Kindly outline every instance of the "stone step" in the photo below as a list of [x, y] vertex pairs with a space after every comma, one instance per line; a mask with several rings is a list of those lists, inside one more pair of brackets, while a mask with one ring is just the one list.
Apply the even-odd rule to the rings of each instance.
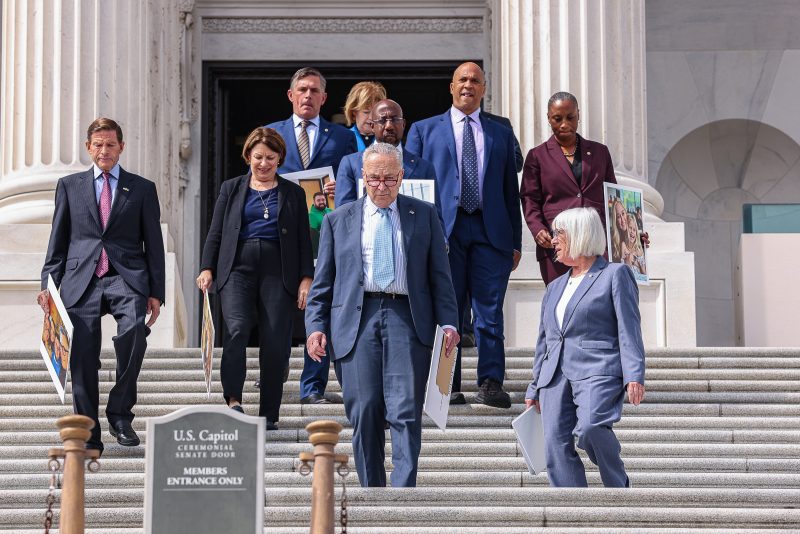
[[[690, 532], [694, 534], [798, 534], [797, 529], [774, 529], [770, 527], [758, 528], [692, 528], [689, 532], [684, 526], [679, 528], [642, 526], [630, 527], [555, 527], [551, 526], [541, 527], [511, 527], [503, 525], [474, 527], [461, 525], [456, 532], [460, 534], [483, 534], [492, 533], [515, 534], [686, 534]], [[394, 534], [442, 534], [442, 527], [408, 526], [392, 525], [390, 532]], [[142, 528], [119, 528], [87, 527], [84, 532], [88, 534], [144, 534]], [[308, 534], [308, 526], [300, 527], [281, 526], [277, 527], [264, 527], [263, 534]], [[370, 527], [348, 526], [348, 532], [354, 534], [385, 534], [389, 531], [386, 526]], [[0, 532], [7, 534], [41, 534], [41, 529], [18, 529], [8, 530], [2, 529]]]

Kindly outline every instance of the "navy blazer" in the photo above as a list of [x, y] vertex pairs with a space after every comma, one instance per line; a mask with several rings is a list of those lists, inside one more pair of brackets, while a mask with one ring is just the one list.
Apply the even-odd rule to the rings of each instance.
[[[330, 122], [319, 116], [320, 122], [314, 147], [311, 151], [313, 155], [308, 168], [310, 169], [329, 166], [333, 166], [334, 176], [337, 172], [341, 159], [346, 155], [356, 152], [357, 148], [356, 141], [352, 131], [342, 126]], [[300, 156], [294, 129], [293, 117], [291, 115], [288, 119], [267, 125], [268, 128], [273, 128], [281, 135], [285, 142], [287, 151], [283, 164], [278, 168], [278, 174], [290, 173], [304, 170]]]
[[519, 142], [516, 136], [513, 132], [513, 126], [508, 118], [490, 113], [481, 111], [481, 114], [484, 115], [491, 120], [493, 120], [511, 130], [514, 138], [515, 150], [514, 149], [515, 159], [515, 167], [518, 174], [523, 169], [524, 159]]
[[[304, 277], [313, 277], [314, 271], [306, 197], [303, 189], [298, 185], [277, 175], [278, 211], [277, 215], [278, 221], [281, 263], [284, 287], [290, 295], [296, 296], [300, 281]], [[201, 258], [201, 271], [208, 269], [212, 270], [216, 291], [222, 289], [228, 280], [234, 261], [238, 244], [243, 209], [250, 181], [250, 174], [227, 180], [221, 186]]]
[[[482, 114], [480, 118], [484, 136], [484, 176], [482, 196], [483, 200], [482, 211], [484, 225], [490, 243], [500, 251], [521, 250], [521, 217], [518, 185], [514, 152], [514, 136], [511, 130]], [[409, 132], [405, 148], [431, 162], [434, 166], [441, 203], [441, 207], [447, 238], [451, 235], [456, 218], [461, 190], [455, 141], [451, 120], [450, 109], [445, 113], [414, 123]]]
[[[361, 242], [363, 210], [365, 199], [361, 198], [337, 209], [323, 218], [315, 277], [309, 294], [305, 317], [306, 333], [323, 332], [327, 338], [328, 355], [335, 361], [348, 355], [355, 345], [360, 323], [364, 292], [363, 267]], [[426, 202], [398, 194], [397, 203], [402, 228], [404, 249], [407, 260], [407, 285], [414, 330], [421, 343], [432, 347], [436, 325], [457, 325], [458, 314], [444, 238], [434, 206]]]
[[622, 264], [610, 263], [599, 255], [567, 304], [562, 327], [557, 326], [556, 308], [570, 276], [570, 271], [556, 279], [548, 286], [542, 303], [540, 325], [533, 368], [533, 381], [528, 388], [525, 398], [538, 399], [538, 389], [548, 385], [559, 367], [566, 378], [573, 381], [601, 375], [621, 377], [624, 385], [634, 381], [644, 385], [645, 367], [645, 356], [638, 303], [638, 287], [630, 268]]
[[[363, 160], [363, 152], [351, 154], [343, 158], [336, 176], [336, 205], [340, 206], [346, 203], [354, 201], [358, 198], [357, 183], [362, 176]], [[436, 180], [436, 175], [433, 166], [427, 161], [403, 148], [403, 161], [404, 179], [421, 179]], [[435, 191], [435, 202], [438, 212], [441, 212], [438, 187]]]
[[[553, 219], [564, 210], [576, 207], [593, 207], [597, 210], [605, 227], [604, 182], [616, 183], [613, 165], [608, 148], [603, 144], [580, 138], [582, 178], [579, 186], [555, 137], [551, 136], [548, 141], [530, 150], [526, 158], [523, 171], [520, 194], [523, 210], [528, 227], [535, 237], [542, 228], [550, 232]], [[536, 252], [538, 261], [544, 259], [548, 254], [545, 249], [537, 245]]]
[[57, 183], [52, 228], [45, 261], [41, 275], [41, 288], [46, 290], [48, 275], [52, 276], [65, 307], [70, 308], [78, 302], [92, 279], [102, 248], [106, 250], [110, 263], [129, 286], [142, 295], [165, 301], [165, 253], [160, 223], [160, 208], [155, 184], [142, 177], [128, 172], [121, 168], [110, 215], [105, 230], [101, 227], [92, 167], [86, 171], [61, 178]]

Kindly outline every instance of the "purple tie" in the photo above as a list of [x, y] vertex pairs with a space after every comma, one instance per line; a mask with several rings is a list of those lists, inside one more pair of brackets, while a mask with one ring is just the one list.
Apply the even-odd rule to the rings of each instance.
[[[104, 172], [103, 177], [104, 181], [102, 190], [100, 195], [99, 210], [100, 219], [103, 230], [106, 228], [111, 210], [112, 197], [110, 183], [110, 175]], [[95, 274], [98, 278], [104, 276], [109, 270], [109, 260], [105, 249], [103, 248], [95, 270]]]

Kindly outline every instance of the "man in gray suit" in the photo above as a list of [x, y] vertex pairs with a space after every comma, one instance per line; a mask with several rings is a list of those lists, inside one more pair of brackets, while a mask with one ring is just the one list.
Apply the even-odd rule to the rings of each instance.
[[341, 378], [346, 414], [354, 429], [352, 441], [357, 472], [362, 486], [385, 486], [384, 449], [384, 424], [388, 423], [391, 433], [394, 470], [391, 476], [392, 487], [412, 487], [416, 485], [417, 464], [421, 446], [422, 407], [436, 325], [442, 325], [446, 331], [446, 352], [450, 356], [460, 337], [453, 326], [458, 318], [443, 231], [433, 204], [397, 194], [404, 174], [400, 152], [391, 144], [376, 142], [365, 150], [362, 176], [367, 186], [367, 196], [337, 209], [323, 218], [318, 260], [306, 311], [307, 349], [310, 357], [318, 361], [328, 353]]
[[109, 393], [106, 411], [111, 435], [122, 445], [135, 446], [140, 442], [131, 425], [136, 397], [136, 385], [146, 346], [146, 337], [165, 299], [165, 256], [160, 224], [160, 210], [155, 183], [120, 168], [118, 161], [124, 148], [122, 128], [112, 119], [100, 118], [90, 124], [87, 133], [86, 148], [94, 164], [86, 171], [61, 178], [57, 183], [51, 234], [44, 266], [41, 273], [42, 291], [36, 299], [47, 314], [47, 280], [51, 275], [74, 327], [70, 365], [75, 413], [88, 416], [96, 422], [86, 448], [103, 450], [98, 417], [101, 334], [100, 321], [104, 314], [112, 314], [117, 322], [117, 335], [113, 338], [116, 355], [116, 383]]

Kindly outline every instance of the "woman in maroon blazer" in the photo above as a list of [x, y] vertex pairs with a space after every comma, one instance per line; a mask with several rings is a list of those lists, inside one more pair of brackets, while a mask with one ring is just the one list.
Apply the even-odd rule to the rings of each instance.
[[596, 209], [605, 225], [604, 193], [603, 182], [616, 183], [611, 156], [605, 145], [585, 139], [577, 134], [579, 112], [577, 99], [569, 92], [557, 92], [548, 101], [547, 118], [554, 134], [544, 143], [530, 150], [524, 164], [520, 195], [525, 218], [537, 244], [536, 252], [543, 280], [547, 284], [569, 270], [568, 266], [556, 262], [550, 233], [552, 220], [564, 210], [577, 207], [591, 207]]

